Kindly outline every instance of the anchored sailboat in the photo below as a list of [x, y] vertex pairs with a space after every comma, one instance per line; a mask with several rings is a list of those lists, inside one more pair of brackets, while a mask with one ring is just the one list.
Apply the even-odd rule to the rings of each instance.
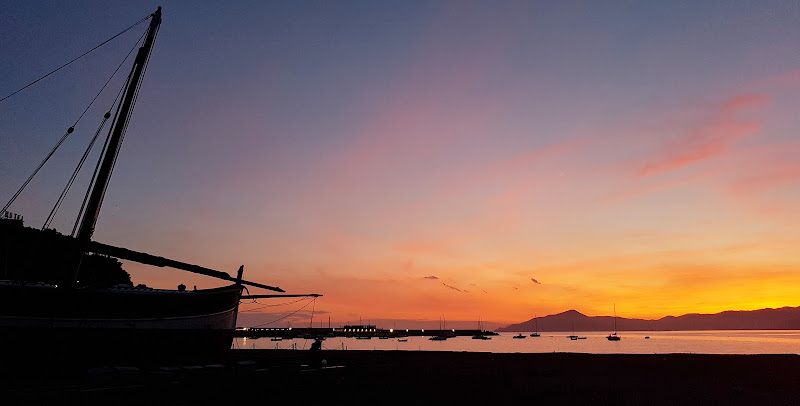
[[617, 335], [617, 325], [616, 320], [617, 320], [615, 308], [615, 303], [614, 306], [614, 333], [611, 334], [606, 337], [608, 341], [620, 341], [621, 338]]
[[478, 326], [478, 334], [475, 335], [471, 338], [474, 339], [487, 340], [491, 340], [491, 337], [484, 335], [484, 330], [482, 322], [482, 321], [479, 317]]

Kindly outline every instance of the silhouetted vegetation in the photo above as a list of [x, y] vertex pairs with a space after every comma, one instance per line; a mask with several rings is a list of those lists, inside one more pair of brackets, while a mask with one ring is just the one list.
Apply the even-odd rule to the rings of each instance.
[[0, 279], [16, 281], [39, 282], [57, 284], [72, 280], [76, 268], [80, 260], [80, 269], [77, 279], [79, 285], [86, 286], [106, 287], [121, 284], [133, 286], [130, 276], [122, 267], [121, 262], [115, 258], [96, 254], [86, 254], [80, 259], [80, 249], [77, 240], [51, 229], [41, 230], [24, 226], [21, 220], [0, 219]]

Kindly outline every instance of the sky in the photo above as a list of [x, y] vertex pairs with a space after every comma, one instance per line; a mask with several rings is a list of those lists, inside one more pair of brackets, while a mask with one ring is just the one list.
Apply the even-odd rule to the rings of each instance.
[[[800, 3], [793, 1], [674, 1], [668, 2], [598, 1], [260, 1], [16, 2], [0, 0], [0, 98], [5, 96], [104, 41], [163, 5], [163, 22], [94, 235], [94, 240], [229, 272], [245, 264], [245, 278], [299, 293], [322, 293], [315, 302], [278, 300], [242, 305], [242, 316], [268, 326], [328, 319], [335, 323], [400, 320], [511, 323], [572, 309], [588, 314], [643, 318], [800, 305], [800, 160], [800, 115]], [[7, 202], [68, 127], [72, 125], [145, 30], [146, 22], [21, 93], [0, 102], [0, 201]], [[129, 70], [127, 62], [51, 161], [10, 208], [33, 227], [40, 227]], [[159, 288], [220, 286], [223, 282], [204, 276], [124, 262], [134, 281]], [[85, 172], [50, 226], [69, 235], [89, 177]]]

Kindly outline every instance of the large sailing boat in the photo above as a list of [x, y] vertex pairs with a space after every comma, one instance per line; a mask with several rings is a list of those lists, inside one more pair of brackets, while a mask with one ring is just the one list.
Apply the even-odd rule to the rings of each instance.
[[[4, 362], [13, 356], [29, 359], [97, 358], [110, 359], [142, 359], [182, 357], [201, 358], [218, 357], [231, 347], [240, 299], [286, 296], [320, 296], [316, 295], [241, 295], [245, 285], [281, 292], [280, 288], [243, 280], [243, 265], [234, 277], [228, 273], [96, 242], [91, 239], [118, 151], [128, 125], [161, 20], [161, 7], [149, 16], [150, 24], [127, 79], [99, 165], [90, 186], [75, 237], [62, 235], [50, 230], [24, 227], [22, 216], [12, 214], [7, 210], [16, 196], [0, 212], [0, 243], [4, 249], [0, 275], [0, 341]], [[134, 287], [116, 259], [112, 257], [163, 267], [171, 267], [228, 281], [233, 283], [218, 288], [188, 290], [182, 285], [176, 290], [152, 289], [141, 285]]]

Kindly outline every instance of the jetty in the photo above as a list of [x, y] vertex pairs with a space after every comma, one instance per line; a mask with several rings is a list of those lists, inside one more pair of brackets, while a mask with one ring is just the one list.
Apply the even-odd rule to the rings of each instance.
[[385, 329], [379, 328], [375, 325], [345, 325], [341, 327], [325, 328], [301, 328], [291, 327], [275, 328], [253, 327], [238, 327], [235, 331], [235, 337], [259, 338], [264, 337], [276, 337], [292, 339], [297, 338], [335, 337], [376, 338], [386, 337], [391, 338], [397, 338], [417, 336], [432, 336], [447, 337], [483, 335], [499, 335], [495, 332], [472, 329], [463, 330], [455, 329]]

